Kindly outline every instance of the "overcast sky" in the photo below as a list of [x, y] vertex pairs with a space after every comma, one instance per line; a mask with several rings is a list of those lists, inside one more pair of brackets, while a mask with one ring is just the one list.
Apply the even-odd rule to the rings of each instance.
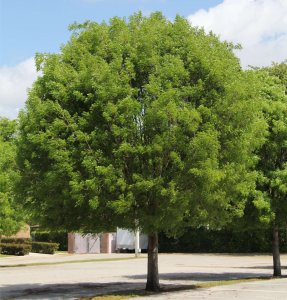
[[75, 21], [80, 22], [87, 20], [92, 20], [100, 22], [114, 16], [128, 16], [137, 11], [141, 10], [145, 15], [153, 11], [162, 11], [171, 21], [177, 13], [185, 17], [194, 25], [202, 26], [208, 31], [212, 31], [219, 35], [222, 40], [226, 40], [241, 44], [244, 48], [237, 53], [241, 60], [241, 64], [245, 69], [248, 65], [259, 66], [270, 65], [272, 61], [280, 62], [287, 58], [287, 0], [153, 0], [0, 0], [0, 116], [12, 118], [17, 117], [19, 109], [23, 108], [27, 95], [27, 90], [37, 77], [33, 58], [36, 52], [58, 52], [61, 44], [66, 42], [69, 38], [68, 25]]

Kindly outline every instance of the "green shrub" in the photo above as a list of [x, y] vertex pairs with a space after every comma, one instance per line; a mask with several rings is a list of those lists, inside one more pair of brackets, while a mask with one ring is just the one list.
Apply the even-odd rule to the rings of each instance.
[[[170, 238], [163, 234], [159, 234], [159, 252], [175, 252], [198, 253], [272, 253], [272, 239], [271, 230], [265, 229], [243, 230], [228, 229], [216, 230], [211, 230], [201, 227], [203, 228], [191, 229], [184, 233], [181, 237], [175, 238]], [[280, 248], [282, 253], [287, 252], [287, 246], [286, 231], [283, 227], [280, 231]]]
[[40, 242], [32, 242], [32, 252], [40, 253], [45, 254], [53, 254], [58, 250], [59, 246], [59, 244], [58, 243]]
[[0, 253], [3, 254], [10, 255], [14, 255], [21, 256], [29, 254], [29, 252], [31, 252], [32, 245], [27, 243], [26, 244], [14, 243], [0, 243]]
[[2, 243], [9, 244], [27, 244], [31, 243], [31, 239], [29, 238], [8, 238], [4, 237], [6, 238], [0, 238], [0, 242]]
[[63, 251], [67, 251], [68, 243], [68, 233], [65, 231], [50, 231], [52, 232], [46, 231], [42, 231], [36, 230], [31, 233], [33, 238], [33, 241], [39, 242], [43, 242], [58, 243], [59, 245], [59, 250]]

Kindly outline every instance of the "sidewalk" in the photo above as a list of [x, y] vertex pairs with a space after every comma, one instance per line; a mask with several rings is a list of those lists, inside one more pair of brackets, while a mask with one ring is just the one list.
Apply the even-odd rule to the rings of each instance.
[[[18, 266], [34, 264], [48, 264], [62, 262], [68, 263], [68, 262], [96, 260], [105, 260], [124, 259], [133, 258], [136, 256], [133, 254], [115, 254], [117, 253], [109, 254], [79, 254], [57, 253], [53, 255], [47, 254], [30, 253], [29, 255], [21, 256], [12, 256], [0, 257], [0, 268], [11, 266]], [[144, 257], [144, 255], [141, 256]]]

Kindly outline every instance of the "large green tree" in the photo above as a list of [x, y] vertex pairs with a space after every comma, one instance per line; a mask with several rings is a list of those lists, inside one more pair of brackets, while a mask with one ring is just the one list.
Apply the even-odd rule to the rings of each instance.
[[18, 173], [16, 165], [16, 147], [15, 143], [16, 135], [16, 121], [14, 120], [12, 121], [8, 119], [0, 117], [0, 187], [0, 235], [10, 235], [16, 233], [20, 229], [21, 225], [21, 216], [19, 208], [15, 201], [15, 195], [14, 191], [15, 183], [18, 178]]
[[264, 114], [268, 124], [268, 135], [265, 143], [259, 152], [259, 157], [258, 170], [260, 173], [258, 184], [258, 189], [261, 193], [261, 197], [254, 201], [255, 207], [258, 209], [260, 218], [271, 223], [273, 230], [273, 262], [274, 276], [281, 276], [281, 269], [279, 245], [278, 228], [286, 228], [287, 216], [287, 201], [286, 197], [287, 187], [287, 64], [283, 62], [280, 64], [274, 64], [270, 67], [258, 71], [261, 77], [262, 85], [261, 92], [265, 100], [263, 106]]
[[23, 112], [20, 117], [20, 133], [18, 161], [21, 173], [20, 195], [39, 222], [45, 226], [90, 232], [111, 230], [118, 226], [132, 230], [138, 228], [149, 236], [147, 290], [159, 290], [157, 257], [158, 249], [158, 232], [176, 233], [187, 226], [208, 225], [212, 227], [222, 226], [243, 212], [245, 200], [251, 190], [255, 188], [255, 174], [249, 170], [257, 160], [253, 152], [262, 142], [265, 124], [261, 114], [255, 74], [241, 71], [239, 62], [233, 53], [234, 46], [191, 26], [185, 19], [178, 17], [171, 23], [159, 13], [153, 13], [149, 18], [137, 13], [128, 20], [113, 18], [109, 24], [89, 22], [71, 26], [73, 33], [69, 42], [62, 47], [60, 54], [44, 54], [36, 56], [37, 67], [43, 73], [34, 84]]

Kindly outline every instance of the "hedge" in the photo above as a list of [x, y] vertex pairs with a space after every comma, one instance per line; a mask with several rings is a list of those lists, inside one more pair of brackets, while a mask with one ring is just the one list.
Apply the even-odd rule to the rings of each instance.
[[31, 252], [32, 245], [27, 243], [26, 244], [14, 243], [0, 243], [0, 253], [3, 254], [10, 255], [14, 255], [21, 256], [29, 254], [29, 252]]
[[31, 252], [46, 254], [54, 254], [56, 250], [57, 251], [59, 247], [59, 243], [37, 242], [31, 242], [31, 239], [15, 238], [2, 238], [0, 242], [0, 252], [1, 254], [12, 255], [18, 255], [20, 256], [28, 254]]
[[32, 252], [46, 254], [53, 254], [58, 250], [59, 246], [59, 244], [57, 243], [39, 242], [32, 242]]
[[31, 239], [29, 238], [8, 238], [4, 237], [6, 238], [0, 238], [0, 243], [11, 244], [29, 244], [31, 243]]
[[33, 241], [41, 242], [45, 242], [58, 243], [59, 245], [59, 250], [62, 251], [67, 251], [68, 245], [68, 233], [65, 231], [54, 231], [50, 232], [46, 231], [41, 231], [37, 230], [32, 232], [31, 231], [32, 238], [33, 236]]
[[[159, 251], [163, 253], [179, 252], [192, 253], [272, 253], [272, 237], [271, 230], [245, 230], [239, 231], [227, 229], [217, 230], [209, 230], [205, 228], [199, 228], [197, 229], [191, 229], [183, 234], [181, 237], [175, 238], [170, 238], [163, 234], [159, 234]], [[282, 229], [280, 232], [280, 249], [282, 253], [287, 253], [287, 241], [286, 230]]]

